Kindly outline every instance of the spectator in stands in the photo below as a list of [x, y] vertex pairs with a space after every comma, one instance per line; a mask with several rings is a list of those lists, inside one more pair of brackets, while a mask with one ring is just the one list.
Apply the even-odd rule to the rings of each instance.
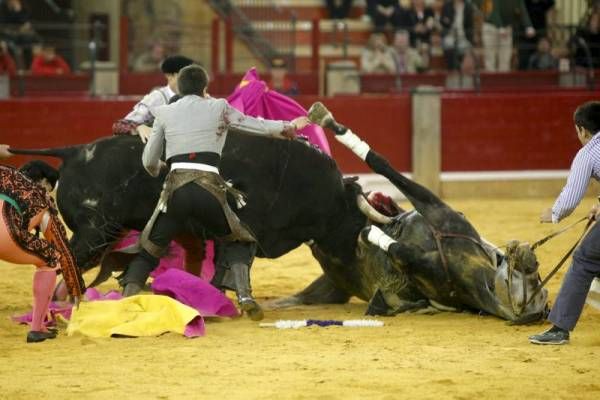
[[412, 28], [410, 31], [410, 35], [411, 45], [414, 47], [419, 48], [423, 42], [429, 44], [430, 35], [434, 25], [434, 14], [432, 9], [425, 4], [425, 0], [413, 0], [412, 5], [409, 12], [410, 24]]
[[469, 0], [449, 0], [444, 4], [442, 12], [442, 24], [443, 28], [442, 33], [443, 46], [447, 65], [449, 70], [457, 70], [459, 68], [463, 54], [473, 46], [474, 32], [474, 22], [475, 8]]
[[520, 41], [519, 46], [519, 69], [525, 69], [529, 67], [528, 62], [531, 57], [536, 51], [537, 43], [544, 37], [548, 37], [548, 24], [554, 20], [555, 11], [555, 0], [525, 0], [526, 7], [531, 20], [532, 25], [536, 32], [535, 36], [530, 38], [523, 36]]
[[427, 69], [431, 71], [439, 71], [446, 70], [447, 68], [441, 35], [439, 31], [436, 29], [431, 32], [429, 49], [429, 53], [428, 55], [429, 61], [427, 64]]
[[394, 54], [391, 48], [387, 45], [387, 41], [385, 35], [381, 33], [373, 33], [370, 37], [366, 47], [362, 50], [361, 61], [361, 68], [362, 72], [374, 74], [374, 73], [393, 74], [397, 71], [396, 70], [394, 59]]
[[299, 95], [298, 84], [289, 78], [287, 64], [284, 59], [280, 58], [276, 58], [271, 61], [271, 69], [270, 67], [271, 78], [268, 84], [268, 87], [282, 94], [290, 96]]
[[408, 32], [404, 30], [399, 30], [394, 34], [393, 51], [395, 70], [396, 74], [411, 73], [415, 73], [423, 70], [425, 66], [423, 58], [418, 51], [410, 46], [410, 36]]
[[370, 17], [375, 29], [375, 32], [383, 32], [388, 24], [392, 25], [393, 27], [397, 27], [398, 15], [400, 11], [399, 8], [398, 0], [367, 0], [367, 13]]
[[61, 56], [57, 54], [54, 45], [44, 44], [41, 49], [40, 53], [34, 57], [31, 67], [31, 71], [32, 75], [43, 75], [47, 76], [69, 74], [71, 71], [69, 66]]
[[329, 19], [343, 19], [348, 18], [351, 10], [353, 0], [326, 0], [326, 4], [329, 14]]
[[530, 56], [528, 63], [528, 70], [552, 70], [557, 69], [558, 65], [558, 60], [552, 53], [551, 43], [548, 37], [541, 37], [538, 42], [537, 47], [537, 51]]
[[513, 48], [513, 28], [520, 22], [522, 26], [526, 28], [526, 37], [532, 37], [536, 35], [523, 0], [475, 0], [484, 16], [482, 38], [485, 56], [485, 70], [492, 72], [510, 72]]
[[0, 75], [7, 75], [11, 76], [15, 75], [17, 71], [15, 62], [9, 52], [8, 47], [5, 41], [0, 41]]
[[0, 3], [0, 26], [2, 26], [0, 33], [16, 56], [20, 69], [24, 69], [31, 64], [32, 58], [32, 45], [39, 41], [30, 21], [30, 16], [27, 7], [23, 4], [21, 0], [6, 0]]
[[443, 28], [442, 21], [443, 14], [443, 10], [445, 2], [444, 0], [434, 0], [431, 4], [431, 8], [433, 15], [432, 19], [433, 21], [433, 26], [432, 31], [436, 31], [441, 32]]
[[160, 65], [162, 61], [165, 57], [165, 48], [162, 42], [158, 41], [154, 41], [146, 52], [140, 54], [135, 60], [133, 64], [133, 70], [137, 72], [160, 72]]
[[597, 11], [590, 14], [586, 23], [583, 28], [577, 30], [576, 34], [571, 40], [571, 45], [575, 50], [574, 58], [576, 66], [587, 67], [600, 68], [600, 11]]

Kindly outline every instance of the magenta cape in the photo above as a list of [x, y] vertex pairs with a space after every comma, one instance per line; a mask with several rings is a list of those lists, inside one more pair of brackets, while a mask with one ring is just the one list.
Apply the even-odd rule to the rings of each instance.
[[[283, 120], [291, 120], [297, 117], [307, 115], [307, 111], [294, 100], [273, 90], [269, 89], [265, 82], [261, 80], [255, 68], [251, 68], [246, 73], [234, 91], [227, 99], [230, 104], [237, 109], [247, 115], [255, 117], [261, 117], [266, 119]], [[306, 137], [310, 143], [318, 147], [326, 154], [331, 155], [330, 148], [325, 134], [322, 128], [316, 124], [311, 124], [297, 133]]]

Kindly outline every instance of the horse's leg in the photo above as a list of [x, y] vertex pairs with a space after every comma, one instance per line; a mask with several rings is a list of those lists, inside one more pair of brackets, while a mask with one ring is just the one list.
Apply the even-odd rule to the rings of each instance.
[[373, 171], [385, 177], [404, 194], [419, 213], [432, 225], [438, 229], [446, 231], [460, 231], [464, 233], [477, 234], [467, 221], [452, 209], [438, 197], [425, 187], [409, 179], [394, 169], [384, 157], [371, 149], [367, 143], [362, 140], [348, 128], [336, 122], [331, 114], [324, 106], [315, 104], [309, 111], [309, 118], [315, 122], [334, 131], [337, 140], [341, 142], [367, 163]]
[[329, 304], [346, 304], [352, 295], [334, 285], [330, 278], [323, 274], [316, 279], [303, 290], [291, 296], [271, 301], [267, 305], [268, 308], [275, 309], [290, 307], [300, 305]]

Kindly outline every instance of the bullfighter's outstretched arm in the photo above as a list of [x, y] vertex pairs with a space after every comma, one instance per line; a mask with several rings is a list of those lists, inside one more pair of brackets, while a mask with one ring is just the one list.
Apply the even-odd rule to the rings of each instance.
[[223, 118], [228, 127], [234, 128], [252, 134], [258, 134], [290, 138], [294, 137], [296, 131], [305, 127], [310, 123], [307, 117], [301, 116], [291, 121], [273, 120], [264, 119], [247, 116], [230, 105], [225, 100], [225, 108]]

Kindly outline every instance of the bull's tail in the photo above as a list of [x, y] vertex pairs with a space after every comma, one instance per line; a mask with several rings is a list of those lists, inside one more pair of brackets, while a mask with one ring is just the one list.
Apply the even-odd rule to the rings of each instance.
[[53, 157], [59, 158], [64, 161], [70, 158], [75, 155], [75, 154], [81, 146], [79, 144], [74, 146], [70, 146], [57, 148], [37, 149], [19, 149], [10, 147], [8, 151], [13, 154], [24, 155], [35, 155]]

